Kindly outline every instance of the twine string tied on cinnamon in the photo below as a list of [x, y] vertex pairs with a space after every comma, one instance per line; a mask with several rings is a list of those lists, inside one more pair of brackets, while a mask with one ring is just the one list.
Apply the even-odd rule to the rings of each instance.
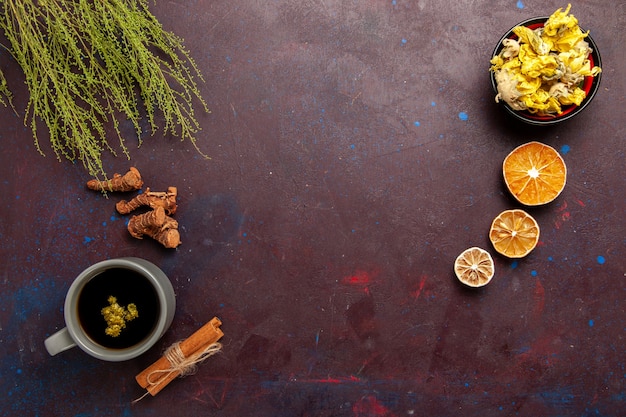
[[[217, 342], [210, 344], [203, 350], [186, 357], [180, 347], [180, 341], [170, 346], [166, 351], [164, 355], [171, 365], [169, 369], [155, 370], [149, 373], [147, 377], [147, 381], [150, 386], [158, 384], [162, 374], [169, 375], [176, 372], [180, 378], [194, 374], [197, 370], [197, 365], [220, 351], [222, 347], [221, 343]], [[157, 380], [151, 379], [157, 375]]]

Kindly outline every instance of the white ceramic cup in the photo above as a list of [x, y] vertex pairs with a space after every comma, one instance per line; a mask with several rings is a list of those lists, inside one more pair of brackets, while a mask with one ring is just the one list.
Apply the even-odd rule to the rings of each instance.
[[[64, 306], [64, 315], [66, 327], [48, 337], [45, 341], [45, 347], [50, 355], [55, 355], [76, 346], [95, 358], [107, 361], [124, 361], [137, 357], [152, 347], [164, 334], [170, 326], [174, 316], [176, 303], [174, 290], [170, 281], [163, 271], [151, 262], [139, 258], [128, 257], [105, 260], [97, 263], [82, 271], [71, 285], [66, 296]], [[113, 268], [120, 268], [130, 270], [143, 276], [153, 288], [158, 299], [158, 317], [150, 333], [139, 342], [129, 347], [121, 348], [110, 348], [96, 342], [87, 333], [81, 324], [78, 315], [78, 306], [82, 291], [90, 280], [107, 270]]]

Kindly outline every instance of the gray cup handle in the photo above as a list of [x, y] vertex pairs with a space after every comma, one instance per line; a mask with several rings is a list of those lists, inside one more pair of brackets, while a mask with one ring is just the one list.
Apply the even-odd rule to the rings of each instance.
[[71, 337], [67, 328], [67, 326], [47, 338], [44, 343], [47, 351], [52, 356], [74, 347], [77, 346], [75, 342]]

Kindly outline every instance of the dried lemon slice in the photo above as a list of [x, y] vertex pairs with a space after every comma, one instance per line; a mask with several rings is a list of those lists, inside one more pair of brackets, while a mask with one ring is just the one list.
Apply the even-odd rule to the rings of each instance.
[[454, 270], [457, 277], [461, 282], [471, 287], [480, 287], [488, 284], [494, 275], [495, 270], [493, 260], [490, 254], [486, 251], [478, 247], [471, 247], [460, 254], [456, 259], [454, 265]]
[[547, 145], [534, 141], [520, 146], [516, 148], [508, 154], [503, 163], [503, 173], [505, 184], [514, 197], [521, 203], [528, 206], [542, 205], [552, 201], [561, 193], [565, 186], [567, 170], [563, 159], [555, 149]]
[[522, 258], [532, 251], [536, 246], [539, 240], [540, 230], [539, 226], [534, 218], [523, 210], [517, 209], [506, 210], [499, 214], [493, 221], [489, 233], [489, 237], [496, 251], [505, 256], [511, 258]]

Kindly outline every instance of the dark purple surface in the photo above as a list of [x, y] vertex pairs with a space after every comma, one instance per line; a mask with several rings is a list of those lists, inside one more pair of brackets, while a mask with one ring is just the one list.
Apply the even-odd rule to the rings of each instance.
[[[567, 6], [559, 2], [343, 1], [161, 1], [150, 8], [166, 28], [182, 36], [207, 80], [200, 88], [213, 113], [200, 115], [199, 147], [213, 159], [205, 160], [188, 143], [156, 134], [131, 153], [131, 160], [105, 155], [107, 173], [125, 172], [130, 164], [139, 168], [151, 190], [178, 186], [181, 247], [167, 251], [151, 241], [131, 239], [114, 207], [118, 195], [107, 199], [84, 188], [89, 177], [80, 165], [56, 160], [45, 142], [40, 156], [22, 119], [27, 96], [18, 69], [5, 50], [0, 50], [0, 64], [14, 91], [19, 115], [0, 107], [2, 147], [0, 225], [2, 272], [0, 319], [0, 415], [5, 416], [445, 416], [620, 416], [626, 408], [625, 306], [626, 255], [624, 143], [626, 8], [599, 1], [577, 1], [572, 10], [600, 47], [604, 69], [601, 90], [586, 111], [560, 127], [541, 128], [519, 125], [494, 103], [488, 75], [488, 59], [497, 39], [516, 22]], [[49, 357], [42, 340], [63, 326], [63, 298], [75, 275], [94, 262], [118, 256], [140, 256], [160, 265], [174, 284], [179, 306], [171, 328], [161, 341], [142, 357], [123, 363], [103, 363], [76, 349]], [[529, 209], [542, 228], [540, 245], [525, 259], [514, 261], [495, 256], [496, 276], [487, 287], [474, 291], [461, 287], [451, 270], [455, 257], [469, 246], [482, 246], [495, 254], [486, 237], [490, 222], [501, 210], [518, 207], [503, 186], [500, 163], [511, 149], [532, 139], [548, 143], [561, 152], [569, 169], [568, 183], [560, 198], [545, 207]], [[176, 380], [160, 394], [130, 405], [143, 393], [133, 377], [160, 356], [165, 347], [189, 335], [215, 315], [223, 321], [223, 352], [202, 364], [195, 375]]]

